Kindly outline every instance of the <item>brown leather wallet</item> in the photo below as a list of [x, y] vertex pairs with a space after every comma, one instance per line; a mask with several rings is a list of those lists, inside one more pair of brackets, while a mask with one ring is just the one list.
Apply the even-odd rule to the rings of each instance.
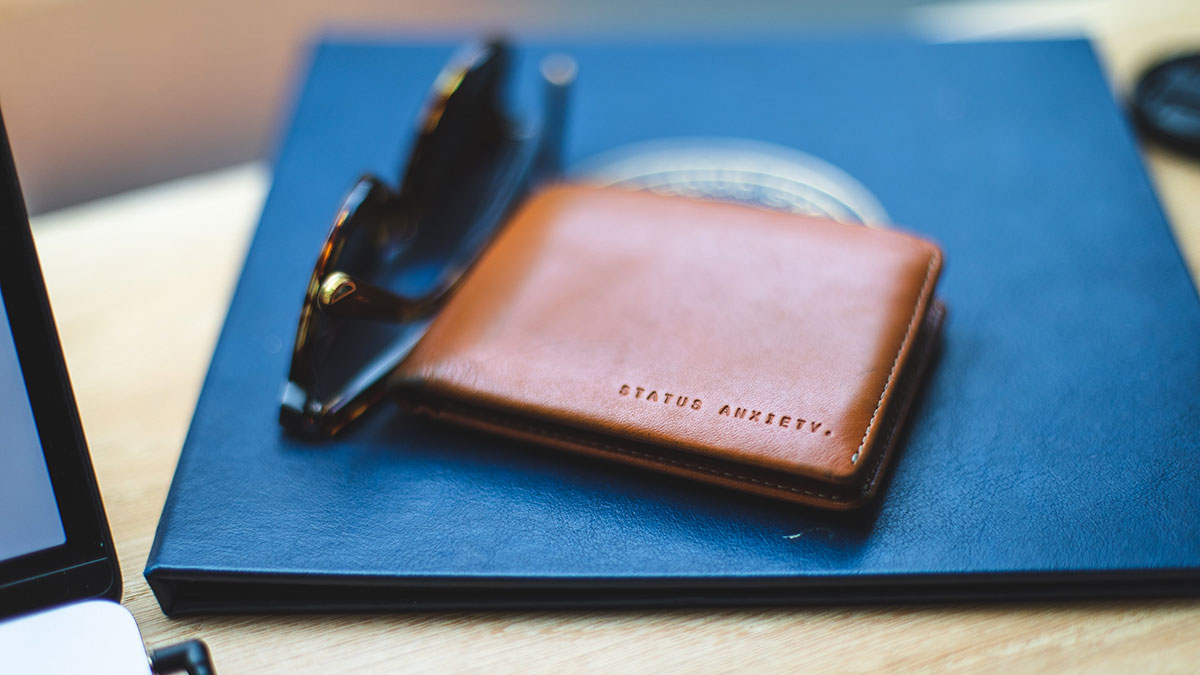
[[869, 502], [894, 446], [945, 311], [932, 297], [943, 259], [937, 245], [910, 235], [737, 205], [605, 188], [554, 186], [534, 195], [514, 216], [435, 319], [427, 334], [394, 374], [392, 384], [402, 403], [415, 411], [497, 433], [764, 495], [831, 509], [849, 509]]

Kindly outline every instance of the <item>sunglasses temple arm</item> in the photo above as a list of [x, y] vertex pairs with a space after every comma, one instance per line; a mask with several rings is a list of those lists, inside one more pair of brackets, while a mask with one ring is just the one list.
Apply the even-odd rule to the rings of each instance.
[[413, 299], [399, 295], [342, 272], [331, 272], [321, 281], [317, 297], [317, 305], [321, 312], [329, 316], [403, 322], [411, 321], [429, 315], [438, 301], [438, 296]]
[[553, 178], [561, 172], [563, 164], [563, 142], [565, 131], [569, 89], [575, 80], [578, 68], [575, 60], [565, 54], [556, 53], [548, 56], [542, 60], [539, 68], [543, 82], [543, 117], [534, 169], [534, 181]]

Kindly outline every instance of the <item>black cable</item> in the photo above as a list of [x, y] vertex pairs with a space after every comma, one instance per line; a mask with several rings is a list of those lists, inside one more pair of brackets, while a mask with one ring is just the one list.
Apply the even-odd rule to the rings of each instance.
[[216, 671], [212, 664], [210, 652], [204, 642], [200, 640], [191, 640], [153, 650], [149, 654], [151, 670], [158, 675], [164, 675], [171, 673], [185, 672], [189, 675], [216, 675]]

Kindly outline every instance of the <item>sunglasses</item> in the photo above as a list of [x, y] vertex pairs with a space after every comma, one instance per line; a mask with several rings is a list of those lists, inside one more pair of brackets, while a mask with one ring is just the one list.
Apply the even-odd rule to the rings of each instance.
[[535, 130], [519, 124], [507, 114], [502, 101], [511, 60], [510, 48], [499, 41], [470, 46], [456, 53], [437, 78], [419, 124], [417, 137], [398, 188], [370, 175], [360, 178], [344, 199], [317, 260], [305, 294], [289, 374], [281, 401], [280, 422], [289, 431], [309, 437], [331, 437], [376, 403], [386, 394], [387, 377], [424, 335], [432, 319], [515, 207], [532, 187], [559, 173], [567, 90], [575, 75], [575, 62], [560, 54], [543, 60], [540, 70], [544, 91], [540, 125]]

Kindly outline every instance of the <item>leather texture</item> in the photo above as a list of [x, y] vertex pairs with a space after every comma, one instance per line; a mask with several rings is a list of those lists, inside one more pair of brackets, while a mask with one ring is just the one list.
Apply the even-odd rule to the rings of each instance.
[[1200, 465], [1194, 458], [1200, 419], [1200, 304], [1142, 166], [1136, 144], [1086, 41], [925, 44], [877, 38], [771, 44], [544, 44], [519, 51], [517, 101], [531, 107], [537, 101], [536, 60], [553, 51], [569, 52], [579, 63], [565, 145], [568, 168], [628, 143], [666, 137], [745, 137], [802, 150], [836, 165], [870, 188], [893, 219], [940, 243], [947, 260], [937, 291], [950, 308], [939, 350], [880, 499], [864, 509], [836, 514], [432, 423], [385, 405], [333, 443], [310, 443], [286, 436], [276, 419], [305, 284], [343, 194], [364, 170], [394, 178], [425, 95], [453, 47], [326, 44], [316, 50], [291, 128], [275, 162], [273, 183], [185, 442], [145, 572], [166, 612], [715, 604], [1183, 594], [1200, 590]]
[[733, 204], [563, 184], [534, 195], [514, 216], [393, 378], [394, 388], [411, 409], [465, 424], [772, 497], [833, 509], [862, 506], [874, 493], [884, 453], [902, 419], [891, 410], [908, 405], [899, 383], [913, 378], [914, 348], [941, 269], [941, 251], [933, 244], [911, 235]]

